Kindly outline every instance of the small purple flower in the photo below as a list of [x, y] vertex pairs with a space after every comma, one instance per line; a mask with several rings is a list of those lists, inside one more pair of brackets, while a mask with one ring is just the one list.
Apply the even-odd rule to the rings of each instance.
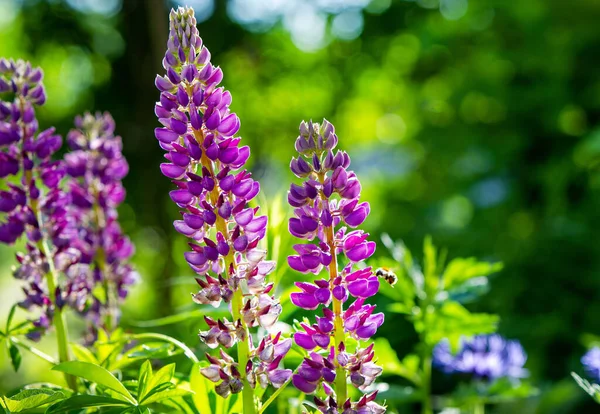
[[491, 335], [480, 335], [467, 339], [462, 339], [459, 350], [454, 356], [450, 349], [450, 345], [447, 340], [442, 341], [433, 350], [433, 364], [441, 370], [448, 373], [456, 373], [469, 374], [476, 378], [487, 379], [491, 381], [501, 378], [507, 378], [514, 380], [526, 377], [528, 373], [524, 367], [527, 357], [522, 347], [518, 341], [505, 339], [498, 334]]
[[600, 382], [600, 348], [596, 347], [592, 347], [581, 359], [581, 362], [584, 367], [585, 371], [593, 381], [597, 383]]

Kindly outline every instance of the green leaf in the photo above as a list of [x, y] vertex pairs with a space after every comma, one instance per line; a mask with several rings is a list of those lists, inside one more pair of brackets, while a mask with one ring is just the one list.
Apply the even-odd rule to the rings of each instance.
[[197, 310], [183, 312], [165, 317], [151, 320], [143, 321], [135, 321], [131, 323], [131, 325], [142, 328], [151, 328], [158, 327], [196, 320], [201, 320], [205, 315], [210, 314], [223, 312], [217, 309], [209, 309]]
[[192, 392], [181, 388], [174, 388], [176, 389], [171, 389], [159, 392], [153, 394], [143, 401], [144, 405], [150, 404], [158, 401], [180, 397], [192, 394]]
[[463, 306], [457, 302], [449, 301], [444, 304], [434, 312], [425, 314], [426, 320], [424, 324], [419, 323], [415, 323], [415, 328], [418, 332], [423, 330], [424, 326], [429, 326], [425, 339], [428, 346], [433, 347], [444, 338], [448, 338], [452, 349], [457, 350], [461, 336], [470, 336], [480, 334], [495, 333], [499, 319], [497, 315], [482, 313], [472, 313]]
[[410, 315], [412, 312], [412, 307], [407, 305], [403, 303], [392, 303], [387, 306], [387, 310], [390, 312], [404, 314]]
[[42, 388], [40, 389], [30, 389], [24, 390], [11, 397], [4, 397], [4, 402], [7, 409], [11, 412], [19, 412], [39, 407], [43, 405], [62, 400], [68, 396], [61, 391], [59, 391], [47, 388]]
[[132, 348], [122, 355], [122, 357], [116, 360], [110, 362], [110, 364], [106, 368], [112, 371], [121, 369], [141, 360], [154, 359], [164, 359], [182, 353], [183, 350], [170, 343], [160, 342], [151, 342], [147, 343], [139, 344]]
[[70, 343], [71, 349], [76, 359], [79, 361], [92, 363], [97, 365], [99, 363], [93, 353], [88, 349], [76, 343]]
[[398, 357], [396, 352], [392, 348], [387, 339], [380, 337], [375, 340], [375, 351], [378, 357], [378, 363], [382, 366], [384, 375], [397, 375], [407, 379], [417, 386], [420, 386], [421, 380], [419, 373], [419, 358], [415, 355], [409, 355], [401, 362]]
[[152, 390], [158, 386], [164, 383], [171, 383], [171, 379], [172, 379], [175, 373], [175, 364], [174, 363], [167, 365], [158, 370], [155, 374], [151, 376], [151, 380], [149, 381], [147, 389]]
[[143, 399], [145, 395], [150, 388], [149, 388], [148, 384], [153, 374], [152, 367], [150, 361], [146, 360], [140, 368], [138, 380], [138, 393], [137, 397], [140, 402]]
[[64, 362], [52, 368], [54, 370], [77, 376], [105, 387], [111, 389], [125, 397], [125, 399], [135, 405], [136, 401], [133, 397], [120, 381], [104, 368], [92, 363], [80, 361], [67, 361], [69, 362]]
[[11, 308], [9, 312], [7, 319], [5, 331], [8, 336], [11, 330], [10, 328], [17, 306], [17, 304], [14, 304]]
[[423, 251], [424, 255], [423, 261], [424, 269], [425, 284], [426, 290], [429, 294], [438, 290], [439, 286], [439, 281], [437, 271], [437, 250], [433, 244], [431, 236], [427, 236], [424, 241]]
[[214, 393], [213, 388], [214, 384], [200, 373], [201, 368], [208, 366], [207, 361], [204, 361], [193, 364], [190, 375], [190, 387], [194, 393], [192, 396], [192, 400], [196, 409], [203, 414], [216, 414], [211, 409], [209, 394]]
[[8, 340], [7, 345], [9, 354], [14, 371], [17, 372], [20, 366], [21, 362], [21, 354], [17, 346], [13, 343], [9, 341]]
[[503, 266], [501, 262], [493, 263], [479, 261], [475, 258], [456, 258], [451, 261], [446, 268], [442, 276], [444, 285], [444, 289], [449, 290], [457, 287], [469, 280], [477, 277], [486, 276], [501, 270]]
[[489, 292], [490, 288], [487, 277], [476, 277], [468, 280], [444, 293], [447, 293], [446, 297], [462, 304], [468, 303], [474, 301], [485, 294]]
[[596, 402], [600, 403], [600, 386], [597, 384], [593, 384], [581, 377], [577, 374], [573, 372], [570, 373], [579, 386], [593, 398]]
[[76, 395], [69, 398], [48, 408], [46, 412], [48, 414], [67, 412], [71, 410], [76, 410], [80, 411], [82, 408], [93, 407], [126, 407], [132, 405], [122, 400], [109, 397], [94, 395]]

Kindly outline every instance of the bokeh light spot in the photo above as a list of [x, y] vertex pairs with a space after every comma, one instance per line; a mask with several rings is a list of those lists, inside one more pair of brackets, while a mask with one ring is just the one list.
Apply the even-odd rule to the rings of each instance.
[[377, 138], [383, 142], [392, 144], [403, 141], [406, 135], [407, 126], [403, 118], [399, 114], [388, 113], [379, 118], [376, 125], [376, 130]]
[[458, 20], [466, 14], [468, 8], [468, 4], [467, 0], [440, 0], [440, 12], [445, 19], [450, 20]]
[[363, 17], [361, 12], [357, 10], [349, 10], [341, 13], [334, 17], [332, 24], [332, 32], [335, 37], [345, 40], [352, 40], [358, 37], [362, 33], [363, 27]]

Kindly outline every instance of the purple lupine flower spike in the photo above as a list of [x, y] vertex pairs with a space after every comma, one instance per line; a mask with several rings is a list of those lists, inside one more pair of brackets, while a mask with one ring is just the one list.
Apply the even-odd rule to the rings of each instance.
[[[51, 326], [56, 307], [62, 304], [54, 299], [60, 295], [60, 289], [50, 292], [44, 279], [59, 254], [68, 252], [69, 218], [66, 213], [69, 202], [68, 196], [60, 189], [59, 184], [64, 174], [63, 163], [50, 159], [60, 147], [63, 139], [54, 133], [54, 128], [38, 132], [38, 122], [35, 116], [35, 107], [43, 104], [46, 98], [42, 80], [41, 68], [33, 68], [29, 62], [0, 59], [0, 178], [9, 180], [9, 176], [21, 175], [21, 180], [7, 185], [7, 189], [0, 192], [0, 242], [12, 244], [25, 233], [27, 240], [24, 253], [17, 254], [18, 263], [13, 272], [15, 277], [25, 282], [24, 290], [26, 297], [19, 305], [31, 311], [37, 310], [38, 318], [34, 320], [35, 329], [28, 334], [30, 338], [36, 340]], [[46, 241], [54, 246], [45, 253], [42, 247]]]
[[[129, 238], [124, 235], [119, 225], [117, 208], [125, 199], [125, 190], [120, 182], [128, 172], [128, 165], [122, 154], [122, 138], [114, 135], [115, 122], [109, 113], [86, 114], [75, 118], [76, 128], [70, 131], [66, 139], [71, 151], [65, 155], [66, 172], [71, 178], [68, 183], [68, 189], [75, 206], [72, 213], [80, 225], [77, 230], [77, 235], [72, 246], [77, 248], [81, 253], [80, 265], [71, 267], [67, 273], [68, 281], [66, 288], [67, 297], [73, 307], [89, 321], [90, 339], [94, 337], [97, 327], [102, 325], [110, 331], [117, 325], [120, 316], [119, 305], [127, 295], [128, 287], [137, 280], [137, 274], [128, 262], [134, 251], [134, 247]], [[84, 297], [77, 293], [85, 288], [90, 293]], [[101, 295], [92, 293], [99, 290], [108, 290]]]
[[436, 345], [433, 352], [433, 365], [447, 373], [456, 373], [469, 374], [476, 378], [492, 381], [501, 378], [507, 378], [513, 380], [517, 380], [528, 375], [527, 371], [524, 367], [527, 357], [520, 343], [514, 340], [507, 340], [496, 334], [490, 335], [478, 335], [468, 339], [462, 338], [458, 353], [452, 354], [448, 340], [444, 340]]
[[[300, 154], [289, 163], [292, 172], [303, 180], [303, 184], [292, 184], [288, 193], [288, 202], [294, 209], [294, 217], [289, 220], [289, 231], [294, 237], [313, 242], [294, 245], [297, 255], [288, 257], [289, 266], [299, 272], [320, 275], [325, 267], [328, 271], [327, 278], [318, 278], [313, 283], [297, 282], [298, 291], [291, 294], [291, 302], [304, 309], [313, 310], [322, 307], [323, 317], [316, 317], [316, 324], [300, 323], [301, 329], [293, 335], [296, 344], [312, 353], [305, 359], [292, 380], [296, 388], [306, 393], [315, 392], [321, 385], [329, 395], [335, 391], [336, 396], [326, 401], [314, 400], [323, 413], [334, 408], [340, 412], [384, 412], [374, 406], [374, 396], [365, 396], [356, 404], [347, 399], [346, 383], [347, 379], [360, 390], [365, 390], [381, 372], [381, 368], [372, 362], [374, 354], [372, 345], [347, 352], [345, 344], [348, 336], [360, 341], [367, 341], [374, 335], [384, 319], [383, 313], [375, 313], [375, 306], [365, 304], [365, 299], [376, 294], [379, 288], [379, 280], [370, 269], [358, 266], [374, 253], [376, 244], [368, 239], [368, 234], [356, 228], [365, 221], [370, 211], [369, 203], [360, 201], [361, 185], [355, 173], [349, 169], [350, 157], [342, 151], [333, 152], [339, 141], [332, 124], [325, 119], [322, 124], [302, 121], [295, 147]], [[351, 297], [355, 300], [344, 309], [344, 305]], [[338, 262], [348, 263], [339, 270]], [[367, 405], [373, 406], [373, 411], [365, 411]]]
[[[259, 215], [258, 208], [249, 207], [248, 203], [258, 195], [260, 186], [243, 167], [251, 154], [249, 148], [241, 145], [241, 138], [235, 136], [240, 126], [239, 117], [229, 109], [232, 99], [230, 92], [219, 85], [223, 78], [221, 69], [210, 64], [210, 54], [199, 36], [192, 8], [180, 8], [171, 11], [168, 49], [163, 60], [165, 75], [156, 77], [155, 83], [161, 94], [154, 110], [162, 126], [155, 129], [155, 135], [165, 153], [166, 162], [160, 166], [162, 173], [173, 181], [175, 189], [170, 192], [170, 198], [181, 210], [181, 219], [174, 222], [175, 230], [189, 238], [190, 251], [184, 254], [187, 263], [200, 277], [196, 279], [201, 289], [192, 297], [196, 303], [218, 307], [222, 302], [229, 304], [233, 321], [205, 318], [209, 330], [200, 333], [200, 337], [210, 348], [238, 346], [237, 368], [225, 358], [215, 359], [211, 369], [203, 371], [205, 376], [218, 384], [215, 390], [223, 396], [239, 392], [248, 384], [253, 388], [255, 384], [280, 386], [291, 374], [290, 370], [277, 369], [288, 347], [277, 359], [261, 358], [261, 345], [255, 348], [248, 329], [260, 326], [268, 330], [272, 328], [281, 312], [281, 305], [271, 296], [272, 285], [266, 283], [266, 276], [274, 269], [274, 262], [266, 260], [266, 252], [258, 246], [266, 233], [267, 217]], [[276, 346], [282, 339], [272, 339], [272, 346]]]

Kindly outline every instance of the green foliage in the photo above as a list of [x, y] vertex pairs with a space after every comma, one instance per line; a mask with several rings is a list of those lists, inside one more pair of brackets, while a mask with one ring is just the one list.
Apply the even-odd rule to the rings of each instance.
[[[175, 371], [175, 364], [168, 364], [154, 373], [150, 361], [146, 360], [140, 367], [137, 381], [128, 381], [122, 382], [104, 368], [94, 363], [78, 361], [67, 362], [57, 365], [54, 369], [79, 377], [94, 385], [96, 394], [75, 395], [57, 403], [48, 409], [47, 413], [59, 413], [89, 407], [118, 407], [115, 412], [123, 413], [142, 412], [147, 412], [158, 403], [161, 408], [157, 412], [192, 412], [182, 398], [194, 393], [185, 387], [177, 386], [174, 381]], [[126, 385], [135, 388], [135, 396], [129, 391]]]
[[67, 398], [70, 393], [61, 389], [42, 388], [38, 389], [26, 389], [10, 397], [2, 397], [3, 406], [10, 412], [14, 413], [29, 410], [49, 404]]
[[423, 273], [415, 263], [411, 253], [402, 242], [395, 243], [385, 234], [382, 239], [396, 261], [396, 265], [391, 269], [397, 272], [398, 281], [393, 288], [382, 289], [382, 293], [395, 301], [388, 307], [389, 311], [407, 315], [414, 325], [416, 331], [422, 339], [422, 345], [429, 351], [441, 340], [447, 338], [456, 349], [461, 336], [469, 336], [494, 332], [498, 322], [498, 316], [484, 313], [472, 313], [462, 303], [468, 295], [473, 296], [481, 292], [477, 290], [478, 284], [473, 284], [473, 280], [483, 281], [489, 275], [502, 269], [502, 264], [482, 262], [472, 258], [455, 258], [445, 265], [446, 252], [438, 252], [430, 237], [425, 238], [423, 250]]
[[591, 383], [574, 372], [570, 372], [575, 381], [579, 386], [581, 388], [593, 398], [596, 402], [600, 404], [600, 385], [593, 383]]
[[124, 398], [127, 402], [136, 402], [133, 397], [125, 387], [117, 378], [104, 368], [98, 365], [89, 362], [73, 361], [70, 361], [59, 364], [52, 369], [76, 376], [103, 387], [113, 390], [119, 394], [120, 398]]

